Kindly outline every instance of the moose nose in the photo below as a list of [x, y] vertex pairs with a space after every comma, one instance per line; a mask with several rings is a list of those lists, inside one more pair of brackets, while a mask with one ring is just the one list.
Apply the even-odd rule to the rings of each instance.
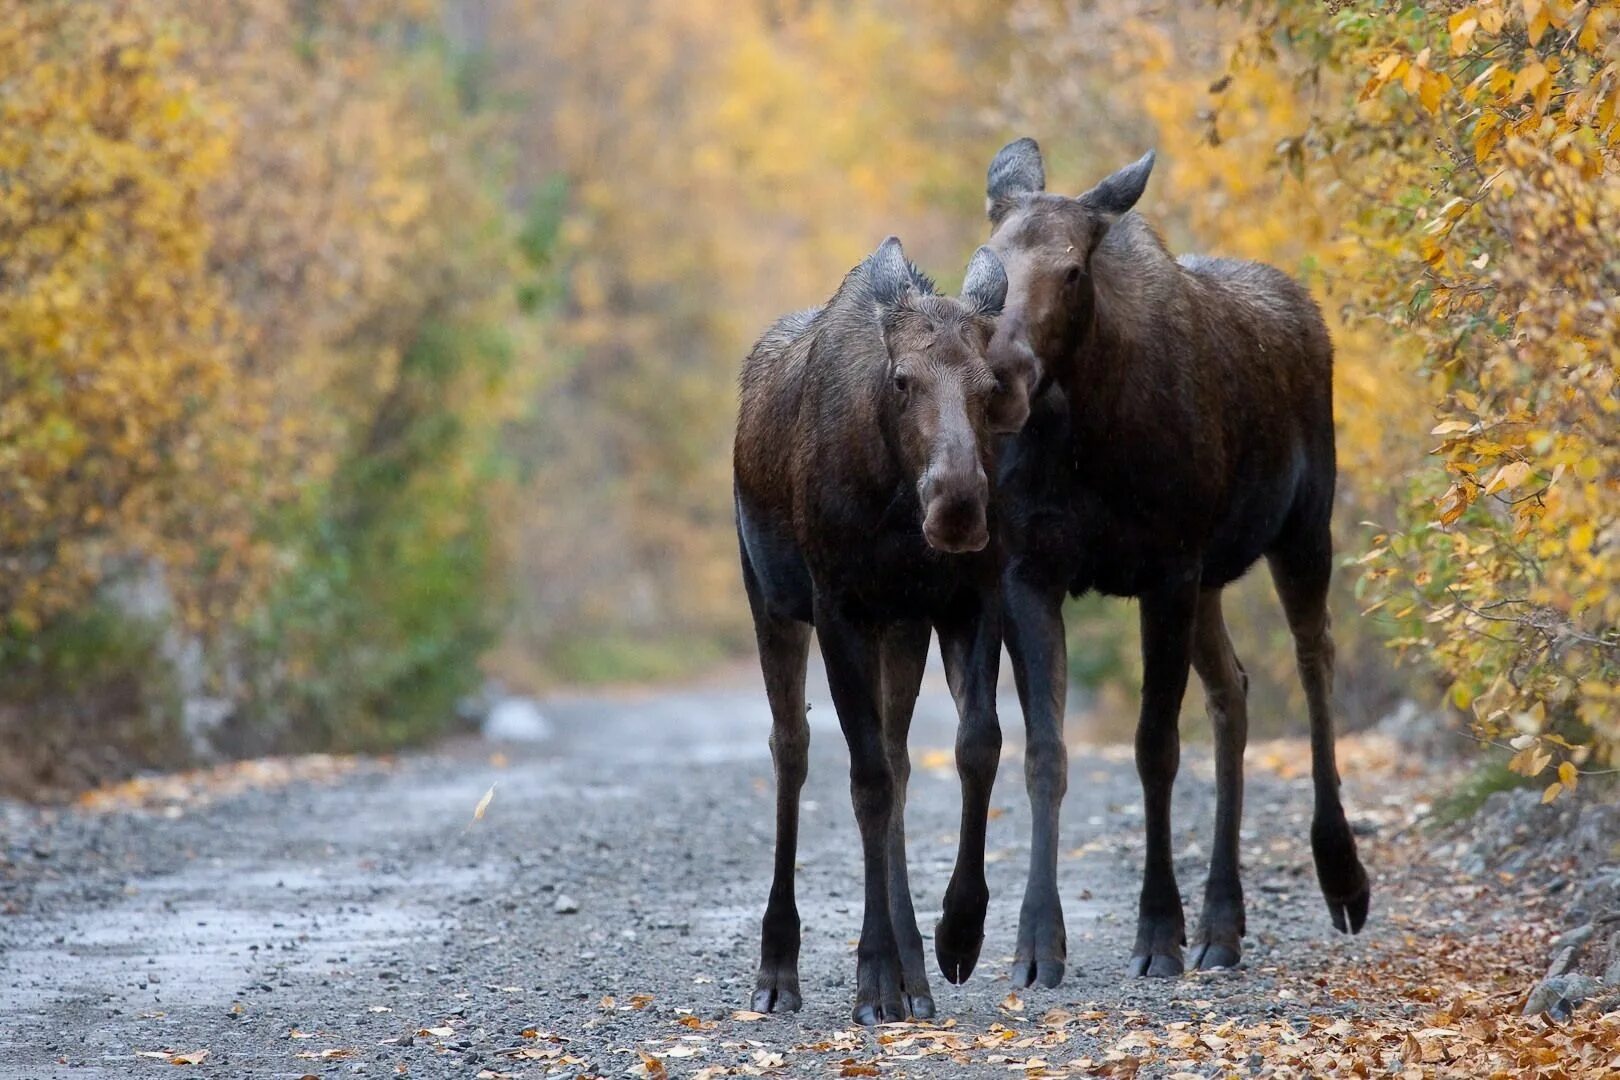
[[1002, 434], [1017, 433], [1029, 416], [1030, 400], [1039, 375], [1039, 363], [1018, 321], [1014, 319], [999, 326], [987, 352], [987, 360], [998, 381], [998, 389], [992, 400], [990, 420], [994, 432]]
[[1015, 376], [1000, 378], [988, 408], [987, 421], [990, 431], [995, 434], [1010, 435], [1019, 433], [1030, 415], [1031, 380]]
[[947, 554], [974, 552], [981, 550], [988, 544], [987, 509], [988, 497], [988, 481], [982, 469], [975, 466], [971, 473], [945, 477], [931, 473], [923, 486], [923, 535], [930, 547]]

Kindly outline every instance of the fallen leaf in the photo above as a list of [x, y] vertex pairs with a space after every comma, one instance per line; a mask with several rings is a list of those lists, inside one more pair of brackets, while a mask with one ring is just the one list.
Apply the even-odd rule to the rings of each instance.
[[201, 1049], [183, 1053], [176, 1053], [169, 1057], [169, 1064], [178, 1066], [195, 1065], [203, 1064], [210, 1055], [210, 1049]]
[[492, 783], [488, 790], [483, 795], [476, 805], [474, 810], [473, 817], [474, 822], [480, 821], [484, 818], [485, 814], [495, 795], [495, 789], [496, 785]]

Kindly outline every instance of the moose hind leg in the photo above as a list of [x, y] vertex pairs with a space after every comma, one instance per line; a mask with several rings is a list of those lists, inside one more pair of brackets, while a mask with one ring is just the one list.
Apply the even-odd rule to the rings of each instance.
[[762, 671], [773, 719], [770, 743], [776, 779], [776, 841], [772, 887], [762, 923], [760, 962], [751, 1006], [757, 1012], [797, 1011], [802, 1004], [798, 972], [800, 921], [795, 898], [795, 872], [800, 793], [807, 774], [809, 734], [805, 700], [805, 677], [810, 634], [809, 625], [769, 613], [760, 597], [751, 569], [745, 564], [745, 582], [753, 611]]
[[928, 980], [925, 954], [911, 895], [906, 854], [904, 812], [910, 770], [908, 735], [916, 700], [927, 659], [930, 631], [927, 623], [894, 625], [884, 636], [882, 646], [882, 686], [885, 747], [894, 784], [895, 798], [888, 833], [889, 908], [900, 955], [905, 1002], [909, 1014], [918, 1019], [931, 1019], [935, 1014], [935, 1004]]
[[1248, 724], [1246, 708], [1247, 676], [1232, 647], [1221, 610], [1221, 593], [1217, 590], [1207, 590], [1200, 596], [1194, 631], [1192, 663], [1204, 687], [1208, 712], [1214, 732], [1217, 797], [1215, 835], [1202, 915], [1192, 959], [1194, 969], [1231, 968], [1241, 960], [1241, 939], [1246, 931], [1243, 893], [1240, 878], [1239, 842], [1243, 797], [1243, 762]]
[[1333, 680], [1334, 648], [1330, 633], [1327, 594], [1331, 570], [1331, 550], [1325, 523], [1311, 542], [1280, 547], [1267, 558], [1295, 643], [1297, 664], [1308, 706], [1315, 805], [1310, 838], [1318, 877], [1334, 926], [1342, 932], [1358, 933], [1364, 924], [1370, 907], [1370, 887], [1342, 806], [1330, 702]]

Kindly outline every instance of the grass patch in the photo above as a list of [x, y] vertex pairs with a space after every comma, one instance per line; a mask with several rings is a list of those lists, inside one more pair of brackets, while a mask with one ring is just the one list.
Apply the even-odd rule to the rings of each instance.
[[1448, 794], [1436, 802], [1431, 820], [1436, 827], [1447, 827], [1467, 820], [1476, 815], [1490, 796], [1498, 792], [1539, 785], [1537, 780], [1517, 774], [1508, 769], [1505, 757], [1494, 755], [1479, 763], [1462, 783]]
[[719, 639], [701, 636], [686, 636], [653, 639], [624, 635], [606, 635], [562, 639], [553, 643], [541, 663], [551, 677], [567, 683], [591, 684], [669, 680], [690, 677], [726, 659], [730, 654]]

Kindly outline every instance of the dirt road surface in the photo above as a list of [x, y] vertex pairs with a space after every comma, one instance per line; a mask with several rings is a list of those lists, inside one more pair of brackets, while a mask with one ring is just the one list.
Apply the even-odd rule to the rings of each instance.
[[[1075, 747], [1059, 874], [1071, 945], [1065, 984], [1011, 993], [1007, 978], [1028, 851], [1017, 703], [1002, 701], [1007, 742], [989, 836], [992, 901], [982, 962], [963, 988], [933, 977], [945, 1029], [856, 1030], [848, 1024], [861, 905], [858, 845], [848, 798], [847, 757], [824, 685], [812, 673], [812, 759], [799, 852], [805, 1010], [787, 1018], [735, 1018], [749, 1003], [773, 845], [767, 713], [756, 675], [744, 671], [699, 687], [560, 698], [543, 703], [552, 735], [526, 748], [471, 740], [431, 753], [156, 811], [5, 810], [0, 932], [0, 1075], [11, 1077], [370, 1077], [798, 1075], [1013, 1076], [1106, 1062], [1109, 1046], [1134, 1025], [1172, 1033], [1198, 1021], [1307, 1025], [1413, 1006], [1351, 1000], [1310, 978], [1322, 957], [1341, 967], [1411, 931], [1412, 912], [1394, 921], [1381, 835], [1407, 793], [1347, 778], [1347, 799], [1375, 885], [1370, 931], [1354, 941], [1335, 934], [1314, 883], [1305, 829], [1310, 782], [1251, 767], [1244, 837], [1249, 932], [1246, 970], [1160, 982], [1125, 978], [1141, 855], [1141, 796], [1127, 750]], [[949, 755], [955, 717], [941, 676], [931, 671], [917, 712], [908, 821], [916, 908], [929, 939], [954, 853], [959, 791]], [[1207, 743], [1189, 744], [1176, 794], [1177, 873], [1194, 920], [1209, 850], [1213, 795]], [[1180, 1075], [1170, 1056], [1138, 1075]], [[493, 784], [496, 793], [479, 821], [474, 809]]]

